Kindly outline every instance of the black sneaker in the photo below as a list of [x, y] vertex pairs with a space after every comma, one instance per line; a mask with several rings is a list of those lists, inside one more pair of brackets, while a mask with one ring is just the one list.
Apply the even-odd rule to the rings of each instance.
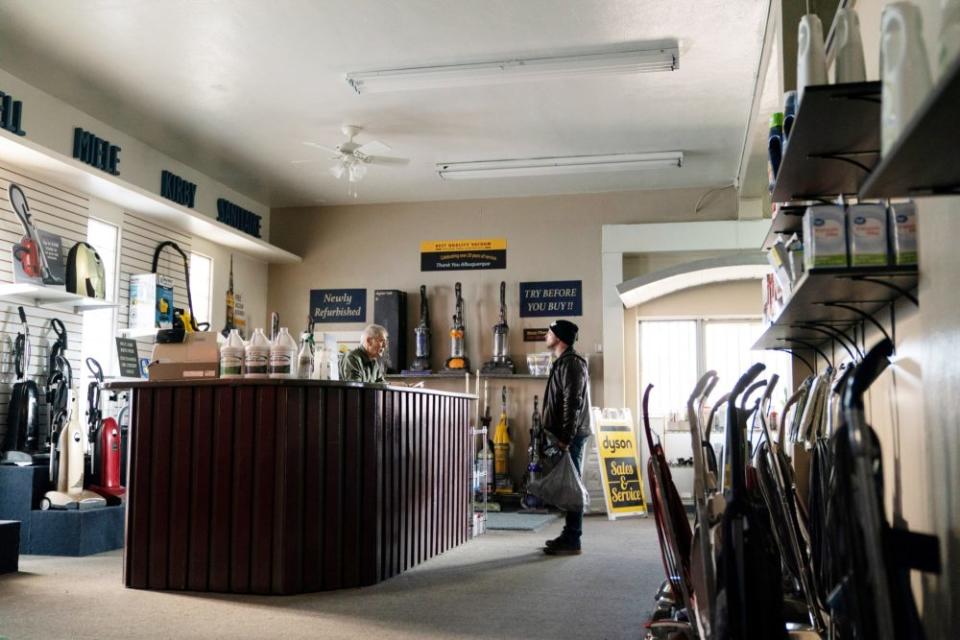
[[563, 555], [578, 555], [582, 553], [580, 541], [573, 541], [566, 539], [558, 539], [559, 541], [552, 545], [544, 547], [544, 553], [548, 555], [554, 555], [558, 556]]
[[549, 540], [545, 541], [545, 548], [552, 548], [567, 541], [567, 538], [562, 534], [556, 538]]

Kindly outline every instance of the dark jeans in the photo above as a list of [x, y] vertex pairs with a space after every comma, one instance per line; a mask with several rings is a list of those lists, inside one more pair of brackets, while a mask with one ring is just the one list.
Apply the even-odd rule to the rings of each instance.
[[[583, 514], [583, 510], [578, 511], [570, 511], [566, 512], [566, 520], [562, 535], [572, 541], [579, 542], [582, 534]], [[569, 446], [569, 452], [575, 467], [582, 478], [582, 466], [584, 454], [584, 445], [589, 436], [576, 436], [572, 440]]]

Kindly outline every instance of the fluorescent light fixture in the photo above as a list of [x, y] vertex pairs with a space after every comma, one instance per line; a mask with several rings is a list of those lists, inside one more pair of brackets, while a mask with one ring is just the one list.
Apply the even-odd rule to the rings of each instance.
[[467, 162], [441, 163], [436, 165], [437, 172], [444, 180], [496, 178], [505, 177], [540, 176], [639, 170], [682, 166], [683, 152], [656, 152], [654, 153], [635, 153], [500, 160]]
[[437, 66], [416, 67], [347, 73], [346, 80], [358, 94], [381, 92], [493, 84], [567, 76], [601, 74], [626, 74], [677, 70], [679, 66], [679, 51], [677, 47], [633, 50], [566, 56], [500, 60]]

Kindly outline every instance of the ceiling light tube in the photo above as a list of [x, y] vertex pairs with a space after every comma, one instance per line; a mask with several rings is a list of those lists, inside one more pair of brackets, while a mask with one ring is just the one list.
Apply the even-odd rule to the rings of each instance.
[[358, 94], [394, 91], [492, 84], [566, 76], [621, 73], [640, 73], [677, 70], [679, 66], [679, 50], [675, 47], [635, 50], [568, 56], [516, 59], [436, 66], [416, 67], [347, 73], [345, 79]]
[[669, 152], [637, 153], [519, 159], [465, 162], [437, 163], [436, 169], [441, 178], [447, 180], [556, 175], [640, 170], [683, 166], [683, 152]]

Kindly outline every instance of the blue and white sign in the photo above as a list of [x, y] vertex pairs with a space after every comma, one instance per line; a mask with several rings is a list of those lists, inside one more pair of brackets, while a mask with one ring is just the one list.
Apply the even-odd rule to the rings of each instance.
[[582, 280], [572, 281], [521, 282], [519, 286], [520, 306], [520, 317], [582, 316]]
[[322, 289], [310, 291], [310, 310], [311, 316], [316, 323], [366, 323], [366, 309], [367, 289]]

